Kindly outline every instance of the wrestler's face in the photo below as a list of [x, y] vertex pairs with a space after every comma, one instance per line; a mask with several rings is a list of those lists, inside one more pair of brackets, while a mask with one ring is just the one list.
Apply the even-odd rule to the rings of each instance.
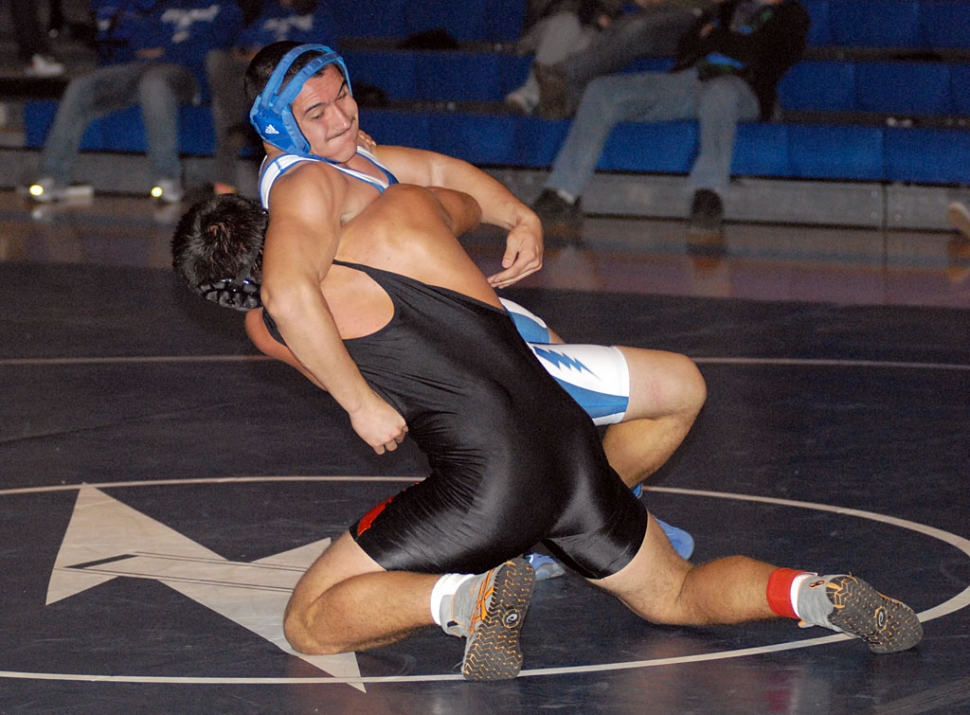
[[308, 79], [291, 105], [291, 111], [314, 154], [339, 163], [349, 161], [357, 151], [358, 125], [358, 108], [340, 71], [333, 65], [327, 65], [321, 72]]

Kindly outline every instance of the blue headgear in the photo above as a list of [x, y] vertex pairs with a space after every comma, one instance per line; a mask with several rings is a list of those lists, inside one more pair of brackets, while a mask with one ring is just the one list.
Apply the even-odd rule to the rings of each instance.
[[[310, 146], [292, 113], [291, 104], [307, 80], [328, 64], [337, 64], [350, 90], [349, 74], [342, 58], [328, 46], [320, 44], [304, 44], [290, 50], [279, 62], [263, 90], [256, 98], [250, 112], [250, 121], [260, 136], [267, 142], [287, 152], [306, 156], [311, 154]], [[307, 52], [321, 52], [320, 56], [314, 58], [303, 68], [282, 88], [285, 75], [297, 58]]]

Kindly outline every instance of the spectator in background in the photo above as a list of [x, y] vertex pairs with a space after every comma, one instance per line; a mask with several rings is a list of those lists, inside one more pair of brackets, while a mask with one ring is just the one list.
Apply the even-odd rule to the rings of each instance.
[[33, 0], [10, 0], [10, 14], [16, 41], [19, 60], [23, 63], [26, 75], [40, 78], [64, 75], [65, 67], [53, 54], [46, 34], [42, 28], [38, 15], [38, 4]]
[[[600, 30], [607, 28], [623, 11], [623, 0], [529, 0], [521, 38], [516, 47], [519, 54], [534, 54], [533, 64], [554, 65], [573, 53], [581, 51], [589, 45]], [[531, 68], [524, 84], [507, 95], [506, 103], [524, 114], [531, 114], [539, 104], [540, 90], [533, 67]]]
[[243, 78], [250, 61], [261, 48], [276, 41], [291, 40], [301, 43], [320, 43], [332, 46], [336, 39], [335, 22], [324, 3], [317, 0], [250, 0], [243, 8], [247, 16], [246, 26], [236, 39], [233, 47], [214, 49], [206, 57], [206, 66], [209, 86], [212, 96], [212, 109], [216, 140], [216, 165], [213, 189], [216, 194], [237, 193], [236, 161], [240, 149], [250, 144], [262, 150], [261, 143], [249, 123], [249, 108], [243, 89]]
[[155, 178], [151, 195], [168, 204], [178, 203], [183, 195], [178, 138], [178, 106], [201, 101], [205, 88], [205, 57], [214, 47], [231, 47], [243, 24], [242, 11], [234, 0], [123, 0], [116, 2], [98, 2], [95, 9], [100, 37], [112, 43], [108, 64], [72, 80], [60, 101], [53, 125], [47, 137], [40, 162], [40, 177], [28, 190], [35, 201], [50, 202], [66, 198], [81, 139], [89, 123], [98, 117], [133, 106], [140, 106], [148, 143], [148, 152]]
[[691, 233], [719, 233], [723, 216], [722, 193], [727, 189], [738, 121], [769, 120], [776, 110], [777, 82], [802, 55], [806, 46], [809, 16], [797, 0], [725, 0], [704, 13], [679, 40], [676, 64], [669, 73], [653, 72], [614, 75], [594, 79], [585, 90], [570, 131], [554, 162], [552, 172], [533, 207], [549, 231], [575, 231], [581, 221], [580, 197], [592, 178], [604, 146], [615, 124], [626, 121], [658, 122], [696, 118], [700, 131], [699, 151], [689, 175], [694, 191], [689, 220]]
[[643, 57], [667, 57], [676, 54], [678, 40], [704, 10], [719, 0], [634, 0], [634, 11], [621, 14], [609, 23], [602, 32], [594, 34], [585, 48], [578, 48], [559, 61], [543, 61], [537, 54], [534, 72], [540, 90], [537, 111], [545, 119], [556, 120], [574, 115], [587, 84], [597, 77], [619, 72], [636, 59]]

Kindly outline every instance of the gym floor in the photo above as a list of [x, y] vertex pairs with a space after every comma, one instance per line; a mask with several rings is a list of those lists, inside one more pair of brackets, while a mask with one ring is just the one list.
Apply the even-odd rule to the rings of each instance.
[[[144, 199], [114, 197], [35, 215], [14, 192], [0, 192], [0, 357], [0, 569], [5, 581], [0, 612], [0, 713], [679, 713], [970, 713], [970, 244], [953, 234], [730, 224], [718, 249], [687, 245], [683, 222], [589, 218], [580, 246], [548, 248], [543, 272], [508, 291], [572, 342], [615, 343], [680, 351], [696, 359], [708, 383], [709, 399], [690, 436], [642, 496], [653, 513], [693, 533], [697, 563], [734, 553], [827, 573], [851, 571], [913, 606], [924, 620], [925, 640], [913, 651], [882, 657], [834, 633], [776, 621], [729, 628], [670, 628], [646, 624], [574, 575], [540, 582], [523, 632], [524, 668], [517, 680], [487, 684], [465, 683], [458, 674], [462, 643], [430, 628], [394, 646], [337, 657], [301, 658], [287, 651], [279, 622], [288, 591], [309, 562], [362, 512], [424, 474], [423, 456], [408, 442], [395, 454], [378, 458], [355, 437], [340, 410], [294, 371], [256, 356], [242, 332], [241, 315], [194, 298], [172, 275], [168, 247], [172, 226]], [[487, 273], [497, 266], [502, 235], [484, 230], [464, 240]]]

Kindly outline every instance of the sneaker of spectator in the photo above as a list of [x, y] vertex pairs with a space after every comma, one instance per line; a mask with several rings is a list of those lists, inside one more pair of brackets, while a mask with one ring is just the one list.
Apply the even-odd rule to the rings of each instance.
[[698, 189], [694, 194], [689, 216], [688, 229], [690, 233], [696, 234], [719, 233], [722, 229], [723, 216], [724, 212], [723, 203], [717, 192], [709, 189]]
[[61, 76], [65, 73], [65, 66], [52, 55], [48, 54], [34, 54], [31, 58], [29, 64], [25, 67], [24, 72], [27, 76], [41, 78]]
[[151, 189], [150, 194], [153, 198], [157, 199], [166, 204], [172, 204], [179, 203], [182, 199], [184, 195], [184, 191], [180, 181], [177, 179], [159, 179]]
[[520, 88], [508, 94], [505, 99], [505, 103], [518, 113], [525, 115], [532, 115], [539, 103], [539, 97], [535, 94], [529, 93], [525, 86]]
[[970, 209], [964, 204], [960, 202], [953, 202], [948, 206], [947, 215], [950, 225], [965, 238], [970, 240]]
[[27, 192], [33, 201], [40, 203], [51, 203], [69, 200], [79, 200], [88, 199], [93, 196], [93, 186], [85, 184], [60, 185], [51, 177], [42, 177], [28, 187]]

